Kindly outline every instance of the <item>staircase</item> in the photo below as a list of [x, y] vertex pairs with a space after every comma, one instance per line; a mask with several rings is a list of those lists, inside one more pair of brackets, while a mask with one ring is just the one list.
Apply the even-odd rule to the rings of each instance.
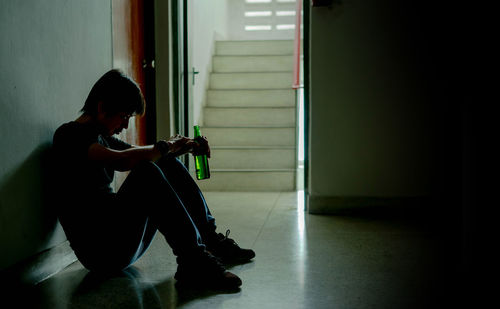
[[216, 41], [216, 53], [213, 58], [213, 70], [207, 95], [207, 103], [203, 110], [203, 119], [202, 134], [208, 137], [211, 147], [213, 157], [209, 160], [211, 171], [211, 179], [197, 182], [204, 191], [293, 191], [296, 186], [296, 119], [295, 94], [292, 88], [293, 54], [293, 41], [281, 40], [279, 41]]

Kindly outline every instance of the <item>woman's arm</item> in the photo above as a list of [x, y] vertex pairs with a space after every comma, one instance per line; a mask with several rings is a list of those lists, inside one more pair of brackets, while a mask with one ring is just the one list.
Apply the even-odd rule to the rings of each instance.
[[119, 171], [126, 171], [130, 170], [140, 162], [145, 160], [152, 161], [158, 160], [161, 156], [160, 151], [154, 145], [142, 146], [136, 146], [123, 150], [114, 150], [106, 147], [98, 143], [93, 143], [88, 150], [88, 158], [93, 161], [99, 162], [112, 168]]
[[[123, 150], [114, 150], [97, 143], [93, 143], [88, 150], [88, 158], [93, 161], [100, 162], [104, 165], [109, 166], [118, 171], [126, 171], [130, 170], [140, 162], [145, 160], [150, 161], [157, 161], [162, 155], [162, 153], [157, 145], [137, 146]], [[176, 157], [187, 153], [202, 154], [206, 154], [210, 157], [210, 149], [208, 145], [208, 141], [204, 138], [196, 141], [192, 139], [179, 135], [177, 135], [172, 137], [167, 141], [168, 149], [167, 155]]]

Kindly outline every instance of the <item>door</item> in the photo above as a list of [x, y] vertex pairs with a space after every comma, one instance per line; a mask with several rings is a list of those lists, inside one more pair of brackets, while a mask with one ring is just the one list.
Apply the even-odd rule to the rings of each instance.
[[[138, 83], [145, 98], [146, 104], [146, 114], [143, 116], [136, 116], [130, 121], [128, 129], [123, 131], [120, 135], [119, 138], [133, 145], [144, 145], [154, 143], [156, 136], [155, 94], [154, 67], [154, 2], [141, 0], [112, 0], [112, 10], [113, 68], [121, 69], [126, 74], [132, 78]], [[116, 189], [120, 186], [127, 174], [125, 173], [117, 173], [115, 185]]]
[[152, 1], [134, 0], [112, 0], [113, 58], [113, 68], [121, 69], [126, 74], [134, 79], [139, 85], [145, 97], [146, 103], [146, 114], [143, 116], [134, 117], [134, 120], [130, 122], [128, 130], [125, 130], [120, 137], [124, 140], [135, 145], [143, 145], [153, 143], [155, 139], [155, 129], [154, 66], [154, 14]]

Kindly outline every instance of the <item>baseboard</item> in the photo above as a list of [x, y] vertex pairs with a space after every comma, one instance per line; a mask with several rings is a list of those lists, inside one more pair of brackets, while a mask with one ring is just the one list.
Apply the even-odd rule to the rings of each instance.
[[41, 252], [6, 269], [0, 272], [2, 285], [7, 282], [10, 285], [32, 285], [37, 284], [60, 271], [77, 260], [77, 258], [70, 246], [68, 241], [66, 241], [54, 247]]
[[431, 199], [427, 197], [365, 197], [349, 196], [345, 197], [327, 196], [312, 196], [308, 195], [308, 210], [310, 214], [345, 214], [368, 213], [392, 214], [396, 213], [400, 214], [405, 213], [413, 213], [417, 211], [422, 211], [430, 205]]

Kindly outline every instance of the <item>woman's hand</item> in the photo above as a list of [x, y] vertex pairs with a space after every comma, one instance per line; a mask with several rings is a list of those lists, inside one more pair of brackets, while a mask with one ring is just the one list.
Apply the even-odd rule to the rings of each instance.
[[178, 135], [173, 136], [166, 141], [168, 145], [168, 151], [170, 156], [176, 157], [187, 153], [191, 153], [194, 155], [206, 155], [210, 158], [210, 148], [207, 141], [206, 137], [201, 137], [193, 139], [177, 134]]
[[177, 134], [177, 135], [171, 137], [167, 142], [169, 145], [169, 154], [175, 157], [188, 153], [190, 153], [193, 151], [193, 147], [197, 144], [192, 139], [185, 137], [181, 135]]
[[197, 155], [207, 155], [208, 158], [210, 158], [210, 149], [207, 138], [204, 136], [196, 138], [194, 140], [196, 144], [193, 148], [192, 154], [196, 156]]

